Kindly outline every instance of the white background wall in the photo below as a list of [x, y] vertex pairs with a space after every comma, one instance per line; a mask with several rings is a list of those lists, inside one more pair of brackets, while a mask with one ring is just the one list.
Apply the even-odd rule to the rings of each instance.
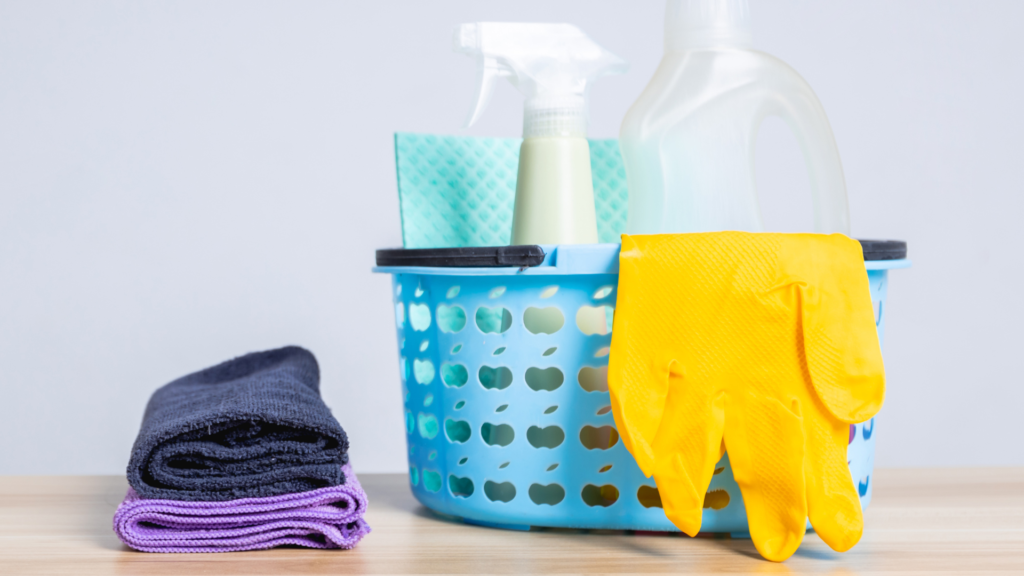
[[[388, 278], [370, 274], [375, 248], [401, 245], [391, 134], [396, 131], [519, 136], [522, 100], [510, 86], [500, 86], [482, 122], [469, 131], [459, 132], [474, 93], [474, 65], [450, 49], [451, 28], [464, 20], [572, 21], [633, 65], [627, 76], [603, 80], [592, 94], [592, 137], [614, 137], [621, 118], [659, 63], [662, 1], [204, 2], [2, 0], [0, 4], [0, 474], [122, 473], [146, 402], [153, 389], [183, 374], [249, 351], [296, 343], [310, 348], [321, 361], [324, 397], [351, 436], [353, 460], [362, 472], [404, 470], [403, 423]], [[1024, 465], [1018, 416], [1024, 403], [1020, 363], [1023, 318], [1021, 249], [1024, 62], [1024, 2], [753, 0], [756, 46], [789, 62], [809, 80], [828, 111], [845, 165], [855, 236], [908, 239], [915, 268], [892, 273], [886, 347], [890, 391], [879, 427], [878, 464], [886, 466]], [[778, 120], [764, 125], [756, 163], [769, 227], [789, 231], [809, 225], [808, 185], [795, 141]]]

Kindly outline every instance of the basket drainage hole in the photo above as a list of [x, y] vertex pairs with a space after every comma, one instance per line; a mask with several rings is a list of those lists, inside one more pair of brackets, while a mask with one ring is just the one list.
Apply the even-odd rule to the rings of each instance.
[[429, 393], [424, 397], [423, 403], [424, 407], [428, 407], [432, 405], [434, 398], [433, 394]]
[[619, 492], [617, 488], [613, 485], [606, 485], [600, 486], [589, 484], [582, 489], [582, 496], [584, 503], [592, 507], [607, 507], [613, 504], [618, 500]]
[[545, 470], [549, 472], [558, 468], [559, 464], [557, 463], [553, 463]]
[[704, 499], [703, 508], [706, 509], [710, 508], [714, 510], [720, 510], [729, 505], [731, 499], [728, 492], [723, 489], [715, 489], [707, 492]]
[[607, 472], [613, 468], [613, 464], [611, 464], [603, 466], [598, 472], [603, 473]]
[[546, 299], [551, 297], [555, 295], [558, 291], [559, 287], [556, 285], [550, 286], [542, 290], [539, 296], [542, 299]]
[[583, 389], [588, 392], [608, 392], [608, 366], [601, 367], [582, 367], [578, 374], [578, 382]]
[[458, 465], [463, 465], [467, 463], [469, 459], [467, 458], [469, 457], [463, 457], [458, 461]]
[[496, 408], [495, 412], [498, 413], [505, 411], [508, 407], [508, 404], [503, 404]]
[[446, 293], [446, 297], [450, 299], [455, 297], [459, 294], [460, 286], [456, 285], [449, 288]]
[[560, 445], [565, 440], [565, 434], [562, 428], [558, 426], [551, 426], [543, 428], [536, 426], [531, 426], [527, 432], [527, 438], [530, 444], [536, 448], [547, 448], [552, 449]]
[[442, 363], [440, 371], [442, 379], [447, 386], [458, 388], [466, 384], [468, 380], [468, 371], [464, 365], [458, 364]]
[[462, 401], [458, 401], [454, 406], [454, 410], [459, 410], [463, 408], [466, 403], [463, 399]]
[[576, 317], [576, 322], [577, 326], [584, 335], [603, 335], [610, 334], [612, 330], [614, 309], [613, 307], [606, 305], [594, 306], [582, 306], [578, 311]]
[[513, 378], [511, 370], [506, 367], [490, 367], [485, 365], [480, 368], [478, 374], [481, 385], [486, 389], [493, 389], [502, 390], [511, 385]]
[[507, 446], [513, 442], [515, 435], [512, 426], [505, 424], [498, 424], [484, 423], [481, 427], [481, 435], [483, 439], [488, 445], [493, 446], [497, 445], [503, 447]]
[[493, 352], [494, 357], [495, 356], [502, 354], [506, 349], [507, 348], [503, 346], [498, 348]]
[[481, 307], [477, 309], [475, 316], [475, 320], [478, 327], [483, 333], [496, 333], [498, 334], [506, 332], [512, 325], [512, 317], [511, 312], [507, 309], [501, 306], [493, 308]]
[[563, 313], [556, 307], [536, 308], [538, 307], [528, 307], [524, 314], [524, 324], [529, 332], [536, 334], [553, 334], [558, 331], [563, 327], [565, 321]]
[[560, 387], [564, 381], [564, 376], [561, 370], [555, 367], [543, 369], [535, 367], [527, 368], [525, 376], [526, 383], [532, 389], [536, 391], [553, 391]]
[[617, 430], [613, 427], [608, 425], [599, 427], [595, 427], [587, 425], [583, 427], [580, 433], [580, 440], [584, 447], [590, 450], [596, 449], [605, 450], [612, 448], [618, 441], [618, 435]]
[[494, 299], [498, 298], [503, 295], [506, 291], [506, 286], [500, 286], [491, 290], [488, 295], [490, 299]]
[[651, 507], [663, 508], [663, 507], [659, 492], [657, 487], [645, 485], [641, 485], [637, 493], [637, 497], [640, 504], [646, 508], [653, 508]]
[[597, 416], [608, 414], [611, 410], [611, 406], [609, 405], [610, 406], [605, 406], [600, 408], [596, 413]]
[[418, 304], [414, 303], [409, 305], [409, 318], [410, 324], [415, 331], [426, 331], [429, 327], [431, 323], [431, 316], [429, 307], [424, 304]]
[[418, 298], [422, 296], [425, 292], [420, 283], [415, 290], [414, 292], [414, 296]]
[[[637, 497], [640, 504], [646, 508], [663, 508], [662, 502], [658, 488], [653, 486], [642, 485], [638, 490]], [[704, 509], [720, 510], [726, 507], [729, 503], [731, 499], [728, 492], [723, 489], [715, 489], [707, 492], [703, 504]]]
[[503, 469], [509, 466], [510, 462], [504, 462], [498, 466], [498, 469]]
[[418, 470], [415, 466], [411, 466], [409, 470], [410, 480], [413, 487], [418, 486], [419, 482], [419, 474]]
[[454, 475], [449, 475], [449, 488], [452, 494], [457, 497], [467, 498], [473, 494], [474, 490], [474, 485], [471, 479], [467, 477], [466, 478], [458, 477]]
[[557, 347], [551, 347], [544, 351], [542, 355], [546, 357], [552, 355], [557, 349]]
[[461, 343], [454, 346], [451, 351], [451, 354], [456, 354], [460, 352], [462, 348], [462, 344]]
[[465, 310], [460, 306], [449, 306], [442, 304], [437, 307], [437, 319], [438, 325], [442, 332], [449, 333], [456, 333], [460, 331], [465, 327], [467, 320]]
[[440, 474], [436, 471], [425, 469], [422, 470], [422, 479], [424, 488], [429, 492], [439, 492], [442, 486], [442, 479]]
[[421, 436], [427, 439], [433, 439], [437, 434], [439, 430], [439, 425], [436, 417], [432, 414], [422, 413], [422, 412], [417, 415], [417, 427]]
[[610, 285], [604, 286], [598, 289], [593, 295], [593, 299], [597, 300], [602, 299], [608, 296], [613, 291], [614, 287]]
[[429, 340], [424, 339], [419, 347], [419, 352], [423, 352], [427, 350], [429, 346]]
[[535, 483], [530, 486], [529, 491], [530, 498], [536, 505], [548, 505], [553, 506], [558, 504], [565, 498], [565, 491], [563, 487], [558, 484], [554, 484], [544, 485]]
[[435, 451], [431, 451], [428, 456], [428, 460], [431, 461], [435, 460], [437, 457], [437, 452]]
[[471, 437], [471, 428], [468, 422], [466, 421], [450, 419], [445, 419], [445, 431], [446, 435], [451, 442], [464, 443]]
[[594, 353], [594, 358], [600, 358], [608, 356], [610, 353], [610, 347], [603, 347], [598, 350]]
[[484, 488], [485, 494], [488, 499], [492, 501], [499, 501], [505, 503], [509, 502], [515, 498], [516, 494], [516, 490], [514, 486], [511, 482], [505, 482], [499, 483], [491, 481], [486, 481]]
[[429, 360], [423, 360], [415, 359], [413, 363], [413, 371], [415, 379], [418, 383], [426, 385], [431, 383], [433, 381], [435, 374], [433, 363]]
[[558, 408], [557, 404], [552, 406], [548, 407], [544, 412], [544, 414], [551, 414], [555, 412]]

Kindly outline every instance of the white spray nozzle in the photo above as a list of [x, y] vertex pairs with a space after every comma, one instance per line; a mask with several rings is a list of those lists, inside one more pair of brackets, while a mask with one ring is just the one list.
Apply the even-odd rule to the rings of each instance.
[[484, 111], [498, 77], [506, 77], [525, 96], [524, 136], [585, 136], [587, 121], [587, 98], [590, 84], [601, 76], [624, 73], [627, 68], [626, 62], [603, 48], [576, 27], [568, 24], [528, 23], [469, 23], [456, 27], [453, 40], [454, 50], [477, 59], [479, 81], [476, 103], [466, 123], [466, 127], [472, 125]]

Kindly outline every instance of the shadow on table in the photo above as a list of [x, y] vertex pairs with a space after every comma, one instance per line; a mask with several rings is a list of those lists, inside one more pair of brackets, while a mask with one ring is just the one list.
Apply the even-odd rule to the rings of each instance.
[[[534, 527], [528, 532], [471, 524], [458, 517], [438, 513], [422, 505], [414, 497], [404, 481], [370, 496], [374, 506], [385, 506], [421, 519], [453, 525], [463, 525], [475, 530], [492, 530], [507, 533], [511, 539], [517, 534], [528, 534], [531, 538], [540, 536], [564, 542], [567, 547], [594, 547], [608, 551], [617, 550], [625, 556], [651, 560], [677, 561], [699, 550], [698, 554], [727, 555], [738, 559], [757, 561], [750, 569], [759, 573], [788, 573], [792, 570], [785, 564], [773, 563], [763, 559], [750, 538], [733, 538], [728, 535], [703, 534], [694, 539], [680, 533], [666, 533], [601, 530], [571, 529]], [[831, 564], [842, 559], [841, 554], [814, 546], [810, 546], [806, 543], [795, 553], [791, 563], [805, 563], [809, 561], [828, 571]], [[830, 568], [843, 570], [841, 566], [834, 565]], [[809, 531], [807, 537], [813, 537], [813, 533]]]
[[117, 483], [105, 482], [99, 485], [94, 497], [89, 500], [90, 505], [84, 510], [87, 517], [83, 519], [90, 527], [94, 542], [103, 549], [117, 551], [132, 551], [132, 549], [122, 543], [117, 537], [113, 529], [113, 518], [117, 508], [125, 496], [127, 489], [127, 481], [123, 480]]

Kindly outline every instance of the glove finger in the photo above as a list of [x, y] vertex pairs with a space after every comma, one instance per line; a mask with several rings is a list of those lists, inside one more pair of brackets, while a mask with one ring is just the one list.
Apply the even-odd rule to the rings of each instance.
[[684, 533], [694, 536], [701, 530], [704, 498], [720, 456], [724, 418], [724, 394], [716, 394], [712, 387], [687, 380], [679, 364], [673, 361], [670, 365], [670, 385], [663, 418], [653, 445], [656, 460], [655, 477], [666, 516]]
[[801, 327], [807, 364], [813, 386], [819, 398], [834, 417], [848, 424], [867, 420], [877, 413], [884, 400], [885, 377], [880, 345], [875, 324], [868, 279], [864, 270], [860, 243], [841, 235], [837, 234], [807, 242], [798, 237], [791, 237], [783, 245], [784, 258], [813, 269], [813, 281], [800, 283]]
[[646, 358], [626, 348], [627, 337], [613, 336], [608, 374], [608, 387], [614, 420], [623, 445], [634, 457], [637, 463], [646, 476], [652, 475], [656, 467], [654, 444], [659, 429], [667, 413], [667, 402], [670, 386], [669, 359]]
[[825, 543], [838, 552], [845, 552], [858, 543], [863, 531], [863, 516], [861, 506], [846, 459], [849, 436], [849, 425], [830, 418], [824, 407], [817, 405], [807, 409], [804, 421], [804, 428], [807, 435], [805, 465], [805, 474], [808, 515], [812, 526]]
[[663, 417], [669, 386], [669, 364], [673, 358], [657, 346], [656, 337], [664, 337], [664, 326], [651, 322], [657, 318], [649, 313], [645, 293], [644, 267], [640, 265], [643, 255], [633, 238], [623, 234], [615, 323], [612, 335], [607, 380], [614, 420], [624, 447], [631, 453], [646, 476], [652, 476], [655, 466], [655, 457], [652, 445]]
[[724, 437], [735, 479], [741, 490], [745, 505], [751, 537], [760, 554], [768, 560], [779, 562], [791, 556], [799, 546], [805, 533], [807, 515], [804, 480], [804, 434], [798, 404], [794, 403], [795, 412], [773, 398], [764, 398], [748, 391], [728, 395]]

